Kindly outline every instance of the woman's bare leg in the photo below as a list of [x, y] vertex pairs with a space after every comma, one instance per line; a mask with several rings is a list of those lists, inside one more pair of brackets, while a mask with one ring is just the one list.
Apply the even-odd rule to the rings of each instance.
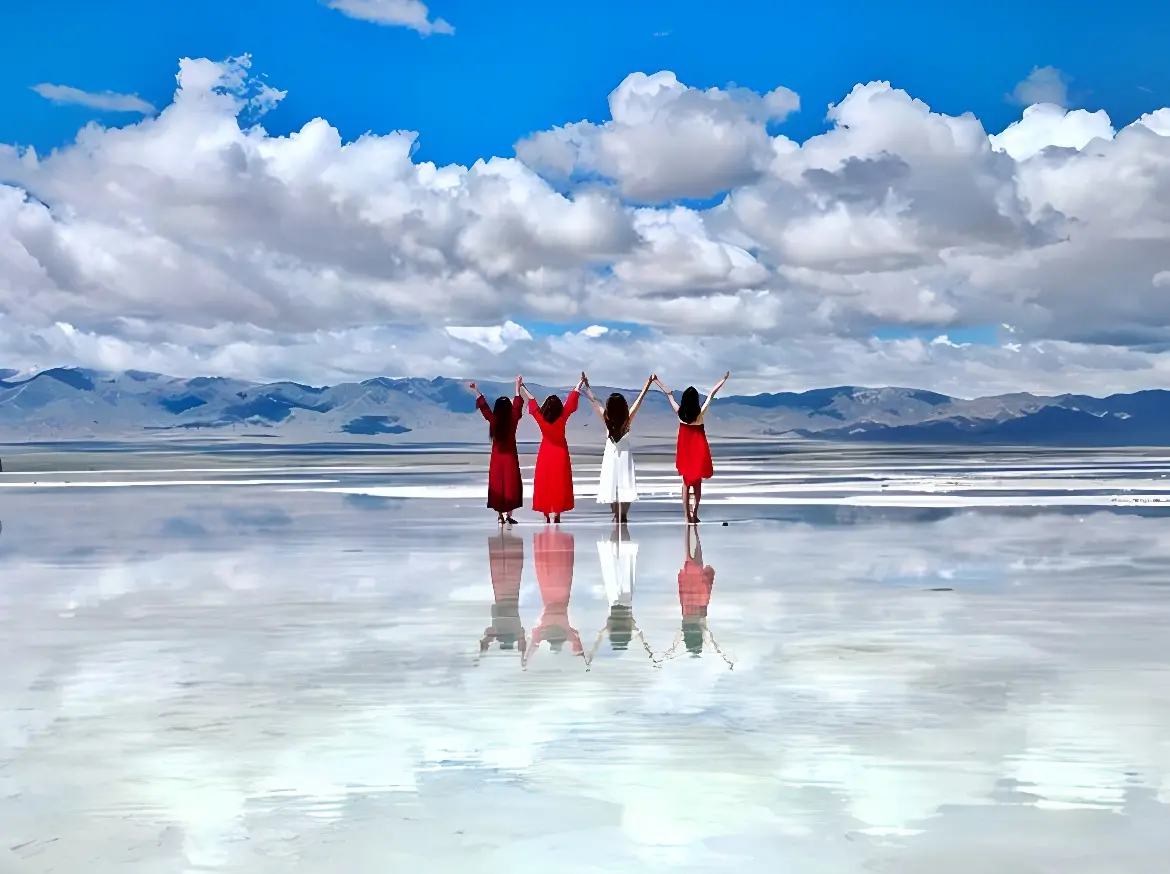
[[627, 523], [628, 512], [632, 502], [622, 502], [620, 505], [620, 523], [623, 525]]
[[682, 500], [684, 511], [685, 522], [690, 523], [691, 519], [690, 498], [690, 488], [684, 480], [682, 488]]
[[612, 520], [615, 524], [619, 522], [619, 503], [614, 501], [611, 505], [611, 510]]
[[701, 500], [702, 486], [701, 481], [694, 484], [693, 488], [694, 498], [694, 508], [692, 514], [692, 518], [695, 523], [701, 522], [698, 515], [699, 505]]

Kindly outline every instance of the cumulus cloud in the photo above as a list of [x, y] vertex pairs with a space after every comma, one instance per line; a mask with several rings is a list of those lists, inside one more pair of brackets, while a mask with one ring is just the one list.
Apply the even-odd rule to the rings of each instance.
[[[47, 155], [0, 145], [0, 306], [4, 365], [68, 364], [327, 380], [385, 373], [508, 375], [544, 367], [639, 382], [647, 370], [687, 369], [700, 382], [731, 367], [743, 389], [851, 382], [910, 384], [964, 395], [993, 390], [1117, 390], [1167, 384], [1170, 302], [1162, 292], [1170, 266], [1170, 108], [1118, 126], [1103, 113], [1032, 105], [1005, 131], [989, 132], [974, 115], [948, 116], [884, 82], [860, 83], [828, 111], [826, 132], [797, 143], [773, 127], [799, 105], [793, 92], [688, 87], [669, 72], [630, 75], [610, 96], [611, 118], [535, 133], [517, 145], [518, 158], [489, 157], [466, 167], [415, 161], [416, 132], [392, 131], [347, 141], [324, 119], [312, 119], [285, 136], [272, 135], [257, 123], [284, 94], [252, 74], [248, 58], [181, 60], [174, 99], [158, 115], [121, 127], [86, 126], [74, 143]], [[970, 327], [1011, 324], [1009, 344], [930, 343]], [[538, 336], [537, 323], [591, 325], [582, 332]], [[923, 340], [876, 341], [873, 333], [895, 325]], [[727, 192], [714, 206], [682, 206], [678, 200]]]
[[1010, 101], [1026, 107], [1038, 104], [1052, 104], [1062, 107], [1069, 107], [1068, 87], [1069, 79], [1063, 72], [1052, 66], [1040, 67], [1036, 65], [1025, 79], [1018, 83], [1008, 97]]
[[451, 34], [455, 32], [454, 27], [442, 18], [432, 19], [428, 7], [420, 0], [326, 0], [326, 5], [352, 18], [386, 26], [400, 26], [412, 29], [423, 35], [440, 34]]
[[1008, 342], [995, 346], [916, 337], [888, 340], [819, 336], [792, 338], [779, 345], [763, 336], [747, 334], [730, 342], [724, 337], [695, 338], [652, 331], [637, 334], [599, 324], [550, 336], [534, 336], [516, 324], [447, 329], [418, 326], [369, 326], [336, 331], [274, 332], [241, 325], [195, 328], [126, 320], [104, 331], [81, 330], [65, 322], [33, 331], [0, 321], [0, 342], [4, 365], [26, 373], [66, 363], [104, 370], [134, 369], [180, 375], [220, 375], [267, 381], [290, 379], [309, 384], [334, 384], [379, 374], [459, 377], [506, 380], [521, 372], [535, 383], [560, 385], [585, 368], [598, 384], [637, 386], [653, 371], [668, 375], [673, 384], [708, 384], [725, 369], [732, 369], [735, 393], [809, 389], [838, 384], [912, 386], [961, 397], [1021, 391], [1051, 394], [1070, 392], [1097, 394], [1170, 386], [1170, 355], [1156, 350], [1052, 341]]
[[532, 339], [532, 335], [522, 326], [509, 320], [504, 325], [490, 326], [476, 326], [464, 327], [450, 326], [446, 328], [447, 334], [456, 339], [482, 347], [491, 352], [500, 353], [516, 342]]
[[1084, 110], [1068, 111], [1052, 103], [1037, 103], [1026, 108], [1021, 119], [1013, 123], [1001, 133], [991, 137], [993, 148], [1004, 151], [1017, 161], [1022, 161], [1049, 147], [1078, 150], [1082, 150], [1095, 139], [1111, 140], [1116, 133], [1107, 114], [1102, 110], [1091, 112]]
[[768, 122], [781, 121], [800, 107], [797, 94], [782, 87], [762, 96], [745, 89], [694, 89], [681, 84], [671, 71], [652, 74], [632, 73], [608, 96], [612, 121], [599, 125], [583, 121], [531, 136], [516, 143], [517, 157], [541, 172], [567, 177], [574, 173], [596, 174], [615, 181], [624, 197], [642, 202], [659, 202], [687, 198], [706, 198], [758, 178], [774, 157], [774, 146], [766, 128]]
[[110, 91], [98, 92], [89, 92], [69, 86], [41, 83], [30, 89], [54, 103], [78, 105], [104, 111], [152, 114], [156, 111], [154, 106], [136, 95], [122, 94]]

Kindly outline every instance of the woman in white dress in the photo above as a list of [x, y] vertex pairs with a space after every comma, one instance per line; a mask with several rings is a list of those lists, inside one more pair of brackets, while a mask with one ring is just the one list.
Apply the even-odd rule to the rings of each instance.
[[623, 395], [617, 392], [610, 394], [604, 407], [594, 397], [587, 376], [582, 372], [583, 388], [606, 428], [607, 434], [600, 474], [597, 502], [610, 504], [614, 523], [626, 524], [630, 504], [638, 499], [635, 465], [629, 433], [636, 415], [656, 376], [650, 375], [632, 406], [628, 405]]

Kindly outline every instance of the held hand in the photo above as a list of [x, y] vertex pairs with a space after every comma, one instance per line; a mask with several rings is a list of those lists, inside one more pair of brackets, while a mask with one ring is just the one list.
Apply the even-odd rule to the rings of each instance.
[[476, 382], [472, 381], [473, 382], [468, 383], [469, 388], [474, 392], [478, 393], [479, 391], [478, 387]]
[[729, 379], [731, 374], [729, 370], [723, 375], [723, 380], [725, 381]]

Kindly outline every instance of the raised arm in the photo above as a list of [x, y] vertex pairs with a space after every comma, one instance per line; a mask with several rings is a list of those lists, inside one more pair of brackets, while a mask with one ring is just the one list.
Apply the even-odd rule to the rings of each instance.
[[577, 386], [568, 393], [564, 404], [563, 413], [566, 419], [578, 410], [581, 390], [581, 385], [580, 381]]
[[518, 388], [518, 392], [526, 401], [533, 402], [536, 400], [534, 396], [523, 381], [522, 377], [518, 377], [517, 388]]
[[490, 424], [494, 424], [494, 416], [490, 407], [474, 381], [468, 384], [469, 389], [476, 394], [476, 406], [483, 416]]
[[631, 425], [645, 397], [648, 392], [653, 380], [653, 374], [646, 381], [635, 401], [630, 408], [629, 420]]
[[524, 404], [521, 394], [521, 390], [523, 383], [521, 376], [517, 376], [515, 382], [513, 404], [513, 413], [512, 418], [514, 423], [517, 423], [522, 416]]
[[679, 411], [679, 406], [672, 393], [668, 387], [654, 374], [653, 379], [658, 388], [665, 394], [676, 415]]
[[727, 371], [719, 382], [715, 384], [706, 399], [701, 409], [701, 414], [705, 414], [715, 396], [728, 380], [730, 376], [730, 371]]
[[543, 638], [539, 625], [533, 632], [527, 647], [524, 648], [521, 653], [521, 667], [525, 668], [533, 655], [538, 651], [540, 642]]
[[583, 371], [582, 376], [582, 380], [585, 393], [603, 424], [605, 424], [605, 417], [603, 408], [593, 395], [589, 382]]
[[584, 659], [588, 670], [600, 647], [606, 632], [606, 627], [603, 626], [599, 632], [594, 645], [588, 653], [582, 653]]

